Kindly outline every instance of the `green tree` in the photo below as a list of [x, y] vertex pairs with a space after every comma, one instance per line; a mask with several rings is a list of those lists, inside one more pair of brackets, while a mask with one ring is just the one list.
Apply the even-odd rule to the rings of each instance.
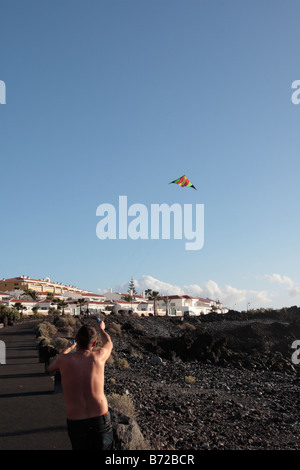
[[37, 314], [39, 310], [39, 306], [37, 305], [35, 305], [32, 309], [33, 313], [36, 315]]
[[135, 300], [135, 295], [136, 297], [137, 293], [134, 283], [134, 280], [131, 278], [128, 288], [127, 294], [122, 296], [122, 300], [126, 301], [127, 302], [131, 302]]
[[13, 323], [12, 322], [19, 319], [20, 318], [20, 314], [19, 313], [15, 308], [7, 307], [6, 305], [2, 304], [0, 304], [0, 322], [4, 322], [5, 318], [7, 319], [9, 323]]
[[124, 295], [120, 298], [123, 298], [121, 299], [127, 302], [131, 302], [135, 299], [134, 298], [132, 295], [128, 294], [127, 294], [125, 295]]
[[134, 280], [131, 278], [128, 288], [128, 291], [127, 292], [133, 296], [137, 295], [137, 292], [135, 287]]
[[22, 317], [23, 313], [23, 310], [26, 310], [26, 307], [19, 302], [17, 302], [14, 304], [14, 308], [20, 313], [20, 317]]

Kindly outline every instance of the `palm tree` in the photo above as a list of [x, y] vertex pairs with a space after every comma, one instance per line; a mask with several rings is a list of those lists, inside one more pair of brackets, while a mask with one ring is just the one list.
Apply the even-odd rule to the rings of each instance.
[[53, 305], [56, 305], [56, 309], [59, 309], [59, 302], [62, 301], [58, 298], [53, 298], [51, 304], [51, 305], [55, 306]]
[[166, 309], [166, 311], [165, 315], [167, 316], [169, 312], [169, 300], [168, 296], [164, 297], [161, 299], [164, 301]]
[[65, 301], [61, 299], [60, 298], [57, 304], [58, 309], [62, 309], [62, 315], [66, 314], [65, 313], [64, 311], [65, 307], [69, 306], [68, 305], [68, 302]]
[[39, 297], [38, 296], [36, 291], [29, 289], [24, 289], [24, 291], [22, 295], [22, 297], [30, 298], [30, 299], [34, 300], [38, 300]]
[[76, 303], [79, 304], [80, 308], [80, 315], [82, 315], [82, 309], [83, 305], [86, 305], [87, 303], [85, 299], [84, 298], [80, 298], [78, 299], [77, 299]]
[[148, 290], [145, 290], [145, 294], [149, 300], [153, 300], [154, 304], [154, 315], [157, 315], [156, 302], [158, 300], [161, 298], [161, 294], [157, 291], [154, 291], [150, 289], [146, 289]]

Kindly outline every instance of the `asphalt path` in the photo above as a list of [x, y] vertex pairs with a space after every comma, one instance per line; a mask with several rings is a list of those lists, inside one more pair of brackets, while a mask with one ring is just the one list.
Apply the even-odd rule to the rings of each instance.
[[0, 366], [0, 450], [71, 450], [66, 428], [66, 419], [64, 399], [63, 394], [55, 392], [53, 377], [44, 373], [44, 364], [39, 362], [35, 341], [34, 327], [37, 322], [29, 322], [0, 329], [0, 341], [4, 341], [6, 362], [3, 364], [3, 343], [1, 343]]

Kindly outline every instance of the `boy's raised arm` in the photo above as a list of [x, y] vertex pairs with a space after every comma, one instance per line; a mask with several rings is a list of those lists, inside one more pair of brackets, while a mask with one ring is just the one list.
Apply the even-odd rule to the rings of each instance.
[[113, 344], [109, 335], [105, 330], [105, 324], [103, 320], [99, 320], [101, 319], [99, 317], [97, 320], [99, 324], [100, 334], [102, 342], [101, 352], [102, 351], [104, 352], [105, 360], [109, 357], [113, 348]]

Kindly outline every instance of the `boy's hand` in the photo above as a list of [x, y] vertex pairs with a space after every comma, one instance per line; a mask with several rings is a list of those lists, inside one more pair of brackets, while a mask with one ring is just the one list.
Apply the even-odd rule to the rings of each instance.
[[102, 321], [100, 314], [97, 318], [97, 321], [100, 327], [100, 329], [104, 330], [105, 328], [105, 324], [103, 320]]

